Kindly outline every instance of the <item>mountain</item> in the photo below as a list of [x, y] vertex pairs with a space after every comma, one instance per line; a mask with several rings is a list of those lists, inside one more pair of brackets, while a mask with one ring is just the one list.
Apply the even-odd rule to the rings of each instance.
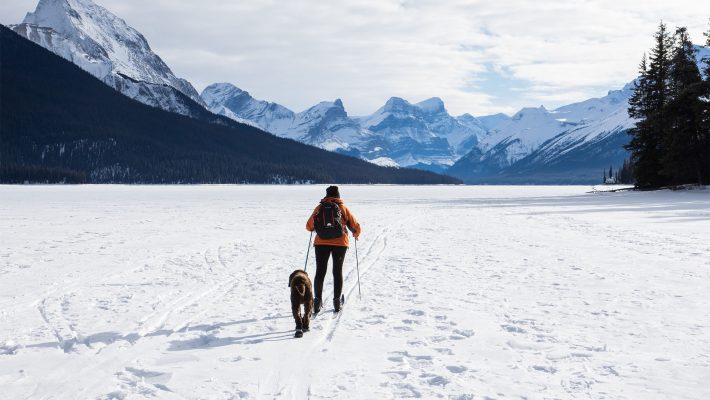
[[324, 101], [296, 115], [294, 123], [287, 133], [300, 141], [309, 144], [331, 151], [358, 156], [369, 139], [369, 133], [362, 130], [356, 122], [349, 117], [340, 98], [332, 102]]
[[266, 133], [254, 127], [216, 116], [216, 123], [172, 113], [146, 105], [122, 95], [72, 63], [25, 39], [4, 26], [0, 26], [0, 123], [2, 130], [0, 153], [0, 181], [13, 183], [27, 181], [52, 182], [61, 181], [103, 183], [235, 183], [240, 182], [283, 183], [296, 182], [393, 183], [459, 183], [456, 179], [424, 171], [380, 167], [364, 161], [330, 152]]
[[442, 170], [451, 165], [460, 157], [477, 144], [478, 138], [486, 129], [482, 122], [468, 114], [456, 118], [448, 114], [440, 98], [432, 98], [414, 105], [403, 99], [394, 97], [388, 100], [385, 105], [369, 116], [353, 117], [349, 116], [341, 100], [322, 102], [300, 113], [296, 113], [276, 103], [255, 99], [247, 92], [227, 83], [217, 83], [207, 87], [201, 95], [210, 110], [238, 121], [246, 121], [278, 136], [290, 138], [325, 149], [362, 158], [380, 165], [414, 167], [425, 169]]
[[277, 103], [254, 99], [248, 92], [228, 83], [217, 83], [206, 86], [201, 95], [209, 110], [237, 121], [247, 123], [279, 136], [296, 140], [328, 150], [356, 156], [360, 155], [359, 149], [368, 138], [367, 132], [363, 132], [355, 121], [348, 116], [340, 99], [330, 102], [322, 102], [300, 113], [296, 113]]
[[209, 110], [216, 114], [223, 115], [236, 121], [252, 125], [272, 133], [282, 136], [293, 123], [295, 115], [292, 111], [276, 103], [256, 100], [248, 93], [228, 83], [217, 83], [208, 86], [203, 90], [201, 97]]
[[372, 143], [371, 149], [381, 148], [378, 156], [384, 156], [392, 159], [400, 165], [424, 168], [428, 166], [448, 166], [454, 163], [456, 159], [477, 143], [477, 137], [483, 130], [471, 124], [467, 125], [448, 114], [441, 99], [434, 97], [416, 104], [412, 104], [405, 100], [397, 97], [391, 97], [384, 106], [369, 116], [359, 118], [360, 126], [375, 134], [377, 140]]
[[[185, 115], [193, 115], [199, 112], [193, 106], [205, 107], [202, 99], [190, 83], [183, 79], [177, 78], [161, 58], [152, 51], [145, 38], [123, 20], [117, 17], [104, 8], [88, 0], [40, 0], [35, 11], [27, 14], [22, 23], [11, 27], [15, 32], [70, 61], [122, 93], [145, 104]], [[184, 101], [184, 97], [191, 99], [191, 103]]]
[[598, 181], [598, 171], [608, 165], [620, 165], [628, 155], [622, 146], [629, 141], [625, 131], [635, 123], [627, 114], [628, 100], [633, 92], [633, 82], [628, 84], [621, 90], [611, 91], [605, 96], [571, 104], [549, 111], [543, 107], [535, 108], [524, 108], [507, 121], [502, 119], [481, 140], [479, 146], [463, 157], [446, 172], [472, 183], [584, 183]]

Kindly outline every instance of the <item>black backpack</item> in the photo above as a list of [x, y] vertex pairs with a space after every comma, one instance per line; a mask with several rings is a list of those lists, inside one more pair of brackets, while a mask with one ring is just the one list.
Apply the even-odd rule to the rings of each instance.
[[337, 203], [330, 201], [321, 201], [319, 208], [314, 217], [315, 230], [318, 236], [323, 239], [333, 239], [341, 237], [343, 235], [342, 214], [341, 210]]

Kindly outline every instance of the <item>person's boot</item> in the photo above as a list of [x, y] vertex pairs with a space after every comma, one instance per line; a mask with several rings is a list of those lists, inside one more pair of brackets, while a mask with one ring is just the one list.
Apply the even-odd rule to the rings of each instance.
[[334, 298], [333, 300], [334, 312], [336, 313], [340, 311], [341, 307], [341, 305], [340, 298]]
[[321, 302], [320, 298], [314, 298], [313, 311], [313, 315], [318, 314], [321, 308]]

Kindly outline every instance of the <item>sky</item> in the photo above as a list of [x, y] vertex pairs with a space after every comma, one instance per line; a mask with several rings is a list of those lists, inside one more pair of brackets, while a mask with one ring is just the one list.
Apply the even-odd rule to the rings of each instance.
[[[710, 15], [710, 1], [696, 0], [650, 1], [624, 0], [451, 0], [368, 0], [302, 1], [252, 0], [248, 1], [202, 0], [95, 0], [143, 34], [152, 48], [171, 68], [176, 75], [189, 80], [198, 91], [215, 82], [230, 82], [261, 99], [277, 102], [297, 112], [323, 101], [341, 98], [349, 115], [370, 115], [394, 95], [415, 103], [431, 97], [441, 97], [451, 115], [467, 113], [478, 116], [502, 112], [511, 115], [522, 107], [544, 106], [549, 109], [594, 97], [600, 97], [634, 79], [642, 56], [652, 45], [652, 37], [661, 19], [671, 28], [687, 26], [694, 42], [703, 45]], [[18, 23], [35, 8], [38, 0], [12, 0], [0, 2], [0, 24]]]

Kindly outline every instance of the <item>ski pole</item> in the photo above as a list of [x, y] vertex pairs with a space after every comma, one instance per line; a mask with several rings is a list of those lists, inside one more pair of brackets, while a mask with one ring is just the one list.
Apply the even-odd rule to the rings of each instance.
[[313, 231], [311, 231], [311, 232], [308, 245], [306, 259], [304, 265], [304, 272], [305, 272], [307, 268], [307, 264], [310, 250], [313, 233]]
[[361, 301], [362, 299], [360, 283], [359, 264], [359, 260], [357, 248], [357, 237], [355, 240], [356, 264], [358, 281], [358, 285], [359, 297]]

